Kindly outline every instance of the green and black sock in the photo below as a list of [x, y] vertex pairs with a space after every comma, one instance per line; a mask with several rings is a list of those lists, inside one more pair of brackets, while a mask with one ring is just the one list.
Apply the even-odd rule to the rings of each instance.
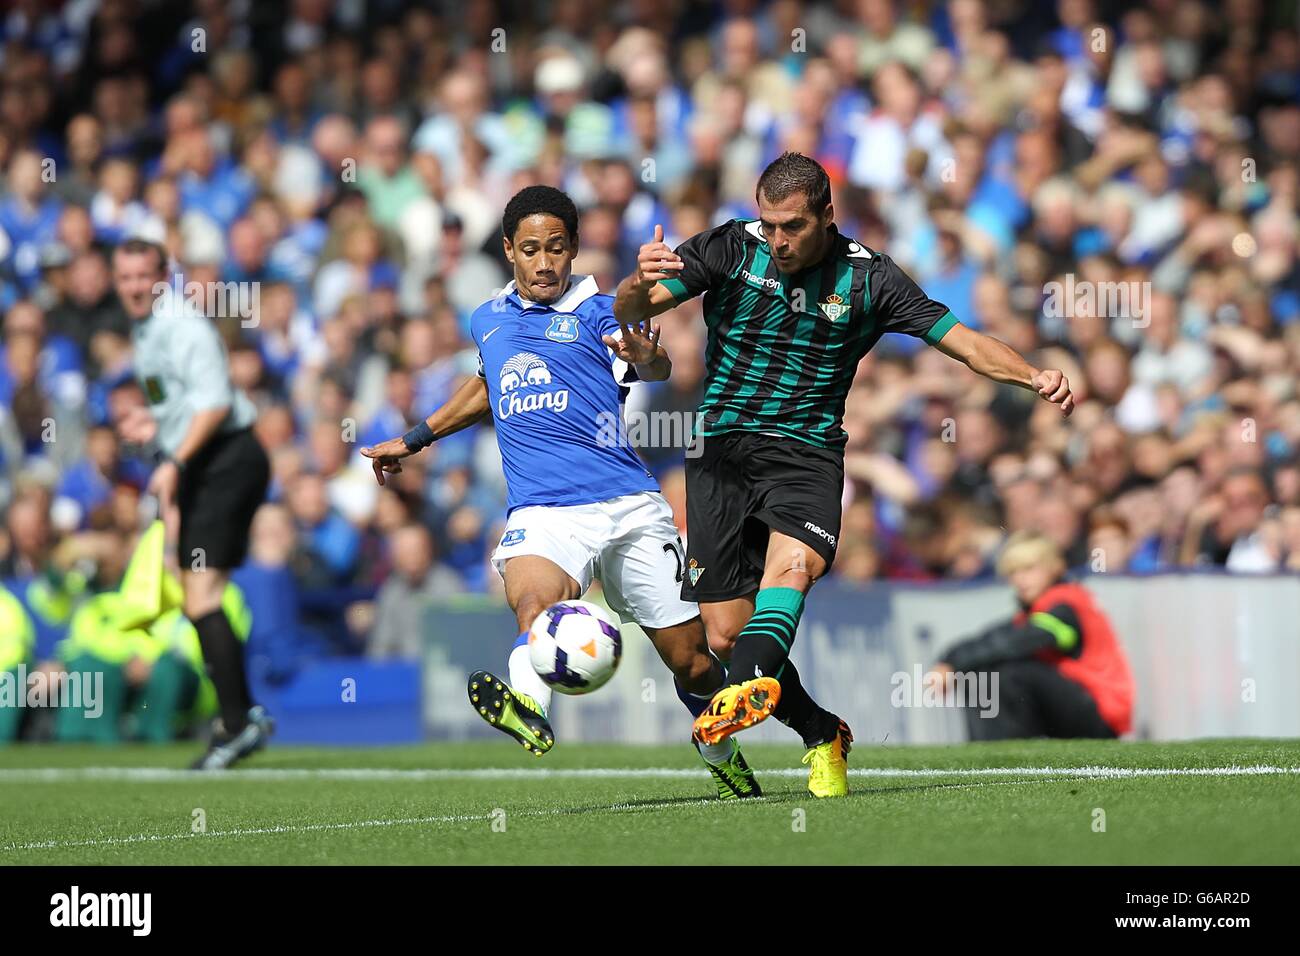
[[777, 587], [758, 590], [753, 615], [737, 637], [728, 667], [731, 683], [741, 683], [759, 676], [773, 677], [780, 680], [796, 633], [804, 602], [804, 594], [795, 588]]
[[804, 604], [804, 595], [798, 589], [780, 587], [762, 589], [757, 594], [754, 614], [738, 636], [728, 668], [730, 681], [737, 683], [759, 676], [772, 676], [781, 684], [781, 699], [773, 715], [799, 733], [806, 747], [814, 747], [833, 738], [839, 722], [837, 717], [816, 704], [803, 686], [797, 670], [789, 656]]
[[839, 718], [821, 707], [813, 700], [802, 684], [799, 674], [792, 661], [787, 661], [780, 677], [781, 695], [778, 705], [772, 715], [801, 735], [805, 748], [810, 749], [833, 739], [838, 729]]

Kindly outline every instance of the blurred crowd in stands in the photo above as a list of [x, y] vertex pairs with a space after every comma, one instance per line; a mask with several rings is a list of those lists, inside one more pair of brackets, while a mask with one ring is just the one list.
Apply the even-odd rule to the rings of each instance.
[[[416, 656], [424, 596], [500, 592], [487, 560], [504, 521], [504, 484], [490, 424], [437, 443], [381, 489], [357, 448], [400, 434], [431, 411], [477, 366], [466, 318], [510, 279], [500, 240], [500, 212], [515, 190], [538, 181], [566, 189], [582, 210], [578, 271], [611, 293], [659, 222], [673, 244], [729, 218], [755, 216], [754, 183], [763, 166], [785, 149], [810, 153], [831, 172], [840, 231], [891, 255], [964, 322], [1006, 340], [1040, 366], [1064, 368], [1082, 402], [1069, 420], [1027, 391], [991, 385], [917, 340], [887, 335], [861, 365], [848, 405], [845, 516], [834, 577], [857, 581], [991, 578], [998, 544], [1019, 528], [1045, 530], [1081, 574], [1205, 567], [1241, 572], [1300, 572], [1300, 288], [1296, 203], [1300, 182], [1300, 42], [1294, 5], [1248, 0], [1055, 1], [466, 0], [412, 3], [395, 0], [12, 0], [0, 20], [0, 577], [35, 623], [37, 660], [50, 657], [84, 595], [116, 586], [149, 507], [141, 495], [153, 462], [114, 428], [133, 395], [130, 326], [111, 288], [111, 245], [133, 235], [164, 242], [183, 282], [231, 282], [255, 293], [248, 317], [217, 316], [235, 380], [261, 408], [256, 431], [274, 460], [271, 500], [256, 517], [250, 561], [236, 576], [253, 614], [254, 667], [272, 683], [323, 655]], [[673, 379], [633, 390], [628, 412], [674, 423], [694, 412], [705, 372], [699, 301], [662, 318]], [[657, 442], [641, 450], [684, 523], [683, 442]]]

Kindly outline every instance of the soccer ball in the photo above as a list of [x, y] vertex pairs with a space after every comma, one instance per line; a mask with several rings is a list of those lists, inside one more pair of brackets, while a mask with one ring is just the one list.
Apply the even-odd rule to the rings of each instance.
[[540, 677], [557, 692], [569, 695], [587, 694], [604, 685], [613, 675], [621, 658], [622, 646], [620, 631], [603, 609], [591, 603], [580, 601], [563, 601], [550, 606], [537, 617], [530, 630], [528, 642], [531, 665]]

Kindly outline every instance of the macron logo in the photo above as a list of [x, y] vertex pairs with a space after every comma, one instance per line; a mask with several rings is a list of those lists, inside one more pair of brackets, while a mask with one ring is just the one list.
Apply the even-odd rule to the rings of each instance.
[[148, 936], [151, 931], [151, 893], [81, 893], [78, 886], [73, 885], [69, 893], [56, 893], [51, 898], [50, 925], [56, 927], [131, 927], [134, 936]]
[[828, 541], [833, 550], [836, 546], [836, 537], [815, 524], [811, 522], [806, 522], [804, 527], [808, 530]]
[[775, 279], [756, 275], [746, 270], [742, 269], [742, 274], [747, 281], [764, 287], [771, 291], [776, 291], [779, 287], [780, 283]]

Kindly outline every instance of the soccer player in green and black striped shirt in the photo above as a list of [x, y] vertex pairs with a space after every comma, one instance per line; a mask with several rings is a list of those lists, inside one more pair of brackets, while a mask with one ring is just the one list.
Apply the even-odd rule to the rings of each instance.
[[637, 272], [619, 284], [615, 317], [635, 331], [659, 314], [703, 292], [708, 335], [706, 392], [699, 411], [700, 455], [687, 459], [687, 565], [682, 597], [698, 602], [711, 644], [721, 657], [730, 654], [730, 685], [717, 694], [695, 723], [696, 739], [714, 744], [774, 713], [803, 736], [811, 765], [809, 790], [819, 797], [847, 793], [848, 727], [810, 700], [788, 658], [806, 594], [833, 562], [840, 526], [845, 434], [841, 425], [846, 398], [859, 361], [885, 331], [913, 334], [994, 381], [1031, 389], [1069, 414], [1075, 401], [1060, 370], [1037, 370], [1008, 345], [963, 326], [947, 307], [927, 297], [891, 259], [839, 233], [834, 224], [828, 176], [818, 162], [789, 152], [770, 164], [757, 182], [758, 221], [735, 220], [690, 238], [674, 251], [662, 242], [662, 230], [639, 251]]

